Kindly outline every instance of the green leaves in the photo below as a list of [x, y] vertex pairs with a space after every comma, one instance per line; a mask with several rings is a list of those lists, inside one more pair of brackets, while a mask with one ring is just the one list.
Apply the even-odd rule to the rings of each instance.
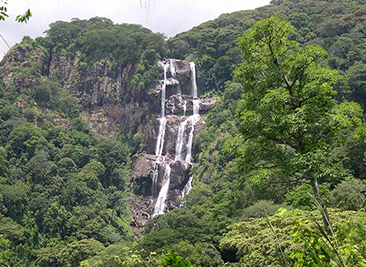
[[15, 20], [20, 23], [27, 23], [32, 16], [32, 14], [29, 8], [23, 15], [19, 15], [15, 17], [17, 18]]
[[[9, 17], [7, 13], [7, 7], [5, 6], [0, 6], [0, 20], [5, 20], [5, 18]], [[5, 5], [8, 3], [4, 2]]]
[[164, 257], [165, 257], [162, 261], [163, 265], [167, 267], [197, 267], [196, 265], [192, 265], [189, 261], [181, 258], [180, 256], [176, 256], [174, 252], [175, 251], [170, 251], [170, 253], [165, 255]]
[[271, 17], [255, 24], [252, 28], [245, 32], [240, 40], [239, 44], [243, 54], [243, 63], [235, 71], [236, 77], [242, 81], [245, 89], [242, 99], [238, 104], [237, 117], [240, 122], [240, 131], [245, 142], [235, 142], [242, 145], [236, 147], [238, 160], [244, 173], [252, 177], [263, 177], [261, 168], [272, 166], [277, 169], [283, 171], [288, 178], [299, 176], [304, 178], [304, 172], [312, 172], [319, 177], [327, 177], [334, 179], [333, 173], [341, 174], [340, 165], [336, 164], [337, 160], [331, 152], [333, 147], [341, 144], [338, 139], [341, 132], [346, 129], [351, 130], [361, 125], [362, 111], [358, 104], [345, 102], [340, 105], [332, 98], [335, 93], [332, 86], [342, 78], [337, 72], [323, 66], [322, 61], [327, 57], [327, 52], [317, 45], [310, 45], [302, 48], [298, 42], [289, 39], [296, 31], [290, 24], [275, 17]]
[[[27, 23], [32, 16], [30, 9], [29, 9], [22, 15], [18, 15], [16, 16], [15, 21], [19, 22], [20, 23]], [[3, 20], [3, 21], [7, 18], [9, 17], [8, 12], [6, 5], [8, 5], [7, 1], [3, 0], [1, 2], [2, 6], [0, 6], [0, 21]]]

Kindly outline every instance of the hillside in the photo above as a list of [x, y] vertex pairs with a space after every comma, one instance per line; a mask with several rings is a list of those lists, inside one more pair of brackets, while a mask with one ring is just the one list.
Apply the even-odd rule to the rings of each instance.
[[[300, 43], [299, 50], [313, 44], [319, 45], [330, 54], [319, 61], [318, 68], [328, 70], [336, 76], [328, 101], [345, 117], [336, 117], [348, 127], [337, 127], [322, 146], [325, 165], [318, 174], [319, 189], [327, 205], [337, 238], [341, 244], [355, 246], [363, 254], [366, 195], [365, 141], [364, 118], [356, 103], [366, 108], [366, 46], [366, 0], [341, 0], [327, 1], [315, 0], [289, 1], [283, 0], [258, 9], [225, 14], [167, 40], [162, 36], [138, 25], [114, 24], [110, 19], [97, 17], [86, 20], [58, 21], [51, 24], [45, 37], [33, 39], [26, 37], [9, 51], [0, 64], [0, 265], [7, 266], [169, 266], [161, 263], [163, 256], [171, 250], [198, 266], [276, 266], [293, 265], [297, 259], [289, 256], [301, 246], [293, 241], [289, 228], [295, 219], [303, 221], [314, 229], [322, 217], [312, 199], [313, 191], [311, 183], [297, 172], [278, 169], [270, 171], [273, 163], [258, 142], [262, 126], [246, 120], [244, 111], [250, 104], [244, 102], [247, 91], [263, 85], [243, 78], [246, 70], [242, 35], [259, 21], [274, 16], [288, 22], [297, 29], [288, 38]], [[274, 213], [281, 207], [297, 210], [296, 215], [283, 217]], [[347, 266], [353, 266], [358, 260], [356, 254], [347, 258]], [[254, 131], [249, 142], [244, 141], [249, 127]], [[271, 131], [281, 137], [282, 132], [274, 126]], [[259, 99], [252, 97], [252, 106]], [[276, 111], [273, 105], [270, 114]]]

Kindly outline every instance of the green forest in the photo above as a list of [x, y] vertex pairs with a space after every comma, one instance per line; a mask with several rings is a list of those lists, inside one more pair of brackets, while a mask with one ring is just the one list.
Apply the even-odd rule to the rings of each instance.
[[[366, 96], [366, 0], [272, 0], [269, 6], [226, 14], [170, 38], [135, 24], [116, 24], [108, 18], [96, 17], [87, 20], [57, 21], [49, 25], [44, 37], [32, 38], [25, 36], [21, 42], [11, 48], [0, 64], [0, 267], [24, 266], [41, 267], [131, 267], [312, 266], [366, 266], [366, 126], [365, 122]], [[133, 229], [134, 222], [131, 209], [142, 197], [136, 193], [133, 177], [135, 162], [144, 153], [145, 131], [152, 125], [149, 111], [145, 108], [136, 116], [126, 115], [123, 119], [97, 126], [86, 119], [94, 115], [96, 108], [104, 108], [103, 116], [117, 117], [116, 104], [133, 110], [132, 103], [149, 103], [156, 97], [155, 86], [164, 76], [162, 68], [156, 62], [170, 57], [196, 63], [198, 95], [217, 100], [217, 104], [205, 114], [205, 125], [193, 142], [194, 162], [190, 174], [193, 178], [193, 188], [175, 208], [162, 215], [151, 218], [138, 236]]]

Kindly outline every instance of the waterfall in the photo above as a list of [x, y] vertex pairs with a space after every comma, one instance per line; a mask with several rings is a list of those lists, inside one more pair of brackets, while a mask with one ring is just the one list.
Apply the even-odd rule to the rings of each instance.
[[162, 156], [163, 149], [164, 145], [164, 138], [165, 134], [166, 126], [167, 119], [164, 117], [159, 119], [160, 121], [159, 132], [157, 142], [155, 155], [159, 157]]
[[161, 113], [159, 131], [158, 137], [156, 145], [155, 154], [157, 156], [161, 158], [164, 145], [164, 140], [166, 125], [167, 119], [166, 121], [165, 112], [166, 92], [167, 78], [168, 64], [164, 64], [164, 79], [161, 92]]
[[170, 177], [171, 169], [168, 163], [165, 166], [165, 170], [163, 180], [163, 184], [158, 196], [154, 209], [153, 217], [155, 217], [158, 215], [164, 214], [165, 208], [166, 208], [166, 204], [165, 202], [167, 198], [169, 189], [170, 181]]
[[182, 191], [182, 197], [181, 195], [182, 200], [188, 193], [189, 195], [189, 193], [192, 188], [192, 184], [193, 178], [194, 177], [190, 176], [188, 181], [186, 185], [185, 186]]
[[175, 157], [175, 161], [178, 160], [182, 159], [182, 155], [181, 154], [183, 146], [184, 140], [184, 136], [187, 124], [189, 119], [185, 119], [180, 125], [179, 127], [176, 144]]
[[186, 116], [187, 104], [187, 100], [184, 100], [183, 111], [183, 116]]
[[191, 77], [192, 89], [192, 95], [193, 99], [196, 99], [198, 97], [196, 77], [196, 73], [195, 64], [194, 62], [190, 62]]
[[154, 199], [157, 195], [158, 189], [158, 172], [159, 168], [160, 158], [162, 155], [164, 144], [164, 139], [166, 127], [166, 123], [167, 121], [165, 115], [165, 105], [166, 95], [167, 77], [168, 65], [164, 63], [164, 78], [162, 86], [161, 95], [161, 112], [159, 120], [160, 121], [159, 130], [156, 146], [155, 150], [155, 154], [158, 158], [154, 164], [154, 168], [152, 176], [152, 187], [151, 192]]
[[[166, 90], [167, 85], [176, 85], [180, 86], [178, 81], [176, 79], [176, 70], [174, 65], [174, 61], [170, 58], [169, 62], [165, 62], [164, 67], [164, 79], [161, 92], [161, 115], [159, 119], [160, 123], [155, 152], [157, 159], [154, 166], [154, 170], [152, 180], [152, 195], [156, 200], [153, 215], [155, 217], [164, 213], [166, 209], [166, 201], [168, 197], [169, 191], [171, 171], [170, 162], [163, 154], [164, 140], [167, 121], [165, 114]], [[181, 123], [178, 130], [176, 142], [175, 157], [175, 161], [183, 159], [182, 151], [186, 139], [185, 135], [188, 123], [191, 127], [186, 146], [187, 150], [185, 161], [192, 165], [192, 150], [195, 124], [199, 121], [200, 117], [199, 113], [200, 101], [198, 97], [196, 78], [196, 72], [195, 65], [193, 62], [190, 63], [193, 111], [192, 116], [184, 119]], [[159, 175], [158, 170], [159, 166], [164, 166], [165, 169], [160, 192], [158, 192], [158, 181]], [[182, 190], [182, 198], [189, 193], [192, 187], [192, 176]], [[183, 108], [184, 116], [186, 116], [187, 100], [185, 100]], [[171, 76], [168, 81], [167, 74], [169, 70]], [[177, 93], [181, 96], [180, 89]], [[181, 97], [179, 101], [183, 101]]]
[[[187, 162], [191, 164], [192, 164], [192, 155], [193, 141], [195, 125], [198, 122], [199, 118], [199, 114], [194, 114], [196, 115], [192, 115], [189, 119], [191, 123], [191, 129], [189, 135], [188, 141], [186, 146], [187, 148], [187, 154], [185, 160]], [[196, 101], [195, 99], [194, 101]]]
[[174, 79], [176, 78], [176, 71], [174, 66], [173, 59], [170, 59], [170, 70], [171, 74]]
[[187, 145], [187, 153], [185, 161], [191, 164], [192, 164], [192, 149], [193, 145], [194, 129], [195, 125], [199, 120], [200, 119], [199, 110], [200, 101], [198, 98], [197, 86], [196, 79], [196, 73], [194, 61], [190, 63], [191, 73], [192, 93], [193, 101], [192, 99], [193, 105], [193, 115], [190, 117], [191, 127]]
[[152, 181], [152, 185], [151, 194], [153, 198], [157, 197], [158, 183], [157, 185], [158, 181], [158, 166], [157, 162], [155, 162], [153, 167], [154, 169], [153, 168]]

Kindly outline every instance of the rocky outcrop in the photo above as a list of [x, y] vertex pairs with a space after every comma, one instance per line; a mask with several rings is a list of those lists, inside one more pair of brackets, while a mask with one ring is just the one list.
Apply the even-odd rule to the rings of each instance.
[[[185, 96], [173, 95], [172, 94], [167, 101], [166, 106], [167, 114], [185, 116], [189, 116], [193, 114], [193, 103], [192, 99]], [[218, 102], [218, 100], [212, 98], [207, 96], [204, 96], [200, 98], [200, 104], [199, 102], [200, 110], [200, 114], [204, 114], [211, 110]]]
[[[135, 134], [139, 127], [145, 131], [146, 127], [140, 127], [141, 124], [146, 125], [151, 119], [149, 114], [155, 114], [154, 106], [157, 102], [159, 106], [158, 95], [151, 89], [151, 94], [147, 91], [136, 91], [132, 90], [128, 87], [130, 78], [135, 72], [135, 67], [132, 63], [127, 63], [123, 65], [111, 65], [107, 60], [87, 63], [81, 61], [81, 56], [79, 51], [73, 47], [69, 47], [68, 50], [56, 50], [48, 51], [44, 48], [38, 46], [34, 46], [22, 43], [21, 45], [14, 46], [3, 59], [0, 64], [0, 76], [7, 85], [14, 85], [18, 88], [23, 89], [33, 89], [44, 80], [50, 77], [56, 77], [63, 87], [68, 90], [77, 98], [84, 109], [84, 114], [83, 119], [92, 127], [93, 131], [100, 134], [104, 137], [110, 137], [115, 134], [107, 134], [114, 127], [111, 127], [111, 120], [119, 126], [112, 131], [118, 131], [126, 133]], [[33, 75], [25, 75], [30, 71]], [[105, 118], [101, 118], [100, 114], [104, 114]], [[131, 125], [135, 126], [131, 130]]]
[[[42, 77], [42, 73], [44, 62], [47, 61], [47, 51], [44, 49], [35, 49], [30, 45], [15, 45], [10, 51], [2, 60], [0, 63], [0, 76], [7, 85], [11, 84], [20, 89], [20, 90], [25, 89], [34, 88], [41, 83]], [[32, 75], [27, 75], [28, 72], [32, 73]]]
[[[135, 233], [140, 234], [140, 229], [144, 227], [153, 216], [158, 194], [164, 185], [164, 175], [166, 164], [169, 164], [171, 171], [171, 176], [169, 187], [168, 189], [169, 193], [166, 200], [168, 210], [177, 207], [177, 199], [182, 198], [182, 191], [189, 179], [189, 173], [191, 165], [181, 160], [174, 161], [166, 156], [163, 162], [158, 162], [158, 157], [150, 154], [144, 154], [134, 163], [133, 186], [133, 190], [134, 194], [131, 199], [130, 203], [132, 216], [134, 220], [133, 227]], [[154, 190], [154, 176], [157, 171], [156, 187]], [[137, 200], [136, 196], [144, 197]], [[141, 204], [136, 205], [136, 201]]]
[[[161, 191], [160, 190], [162, 186], [162, 181], [164, 174], [164, 169], [166, 164], [169, 164], [171, 168], [171, 178], [169, 187], [169, 191], [176, 190], [182, 190], [188, 181], [189, 177], [190, 165], [185, 162], [181, 160], [174, 161], [168, 158], [163, 162], [157, 163], [158, 157], [153, 155], [148, 154], [144, 154], [134, 163], [134, 170], [133, 179], [135, 183], [133, 189], [135, 194], [147, 197], [154, 195], [152, 191], [152, 182], [155, 170], [159, 172], [157, 183], [157, 191]], [[175, 201], [174, 195], [168, 197], [173, 201]]]
[[100, 111], [96, 110], [88, 112], [83, 111], [82, 116], [83, 119], [94, 132], [105, 138], [110, 138], [114, 136], [116, 132], [115, 126], [115, 122], [111, 117], [107, 116], [105, 112], [101, 109]]

